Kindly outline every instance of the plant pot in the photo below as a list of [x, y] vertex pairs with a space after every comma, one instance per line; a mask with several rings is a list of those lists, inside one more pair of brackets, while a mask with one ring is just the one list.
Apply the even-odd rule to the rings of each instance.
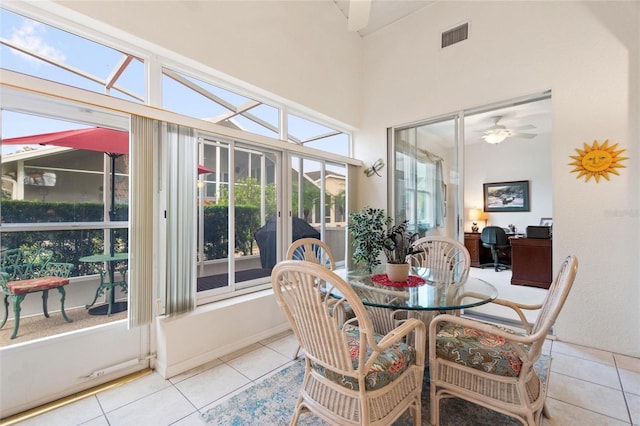
[[408, 278], [409, 270], [409, 263], [395, 264], [388, 263], [386, 266], [386, 272], [389, 279], [394, 282], [406, 282]]

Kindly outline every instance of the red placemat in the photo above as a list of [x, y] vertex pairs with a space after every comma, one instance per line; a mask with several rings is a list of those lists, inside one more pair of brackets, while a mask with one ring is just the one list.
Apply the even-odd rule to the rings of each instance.
[[425, 283], [425, 279], [418, 276], [409, 275], [407, 281], [403, 282], [396, 282], [392, 281], [388, 278], [387, 274], [377, 274], [372, 277], [372, 281], [378, 284], [394, 287], [415, 287]]

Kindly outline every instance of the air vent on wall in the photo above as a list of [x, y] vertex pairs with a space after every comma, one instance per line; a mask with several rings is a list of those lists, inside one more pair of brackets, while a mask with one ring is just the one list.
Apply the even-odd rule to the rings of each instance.
[[464, 40], [468, 39], [468, 22], [446, 31], [442, 33], [442, 48], [446, 47]]

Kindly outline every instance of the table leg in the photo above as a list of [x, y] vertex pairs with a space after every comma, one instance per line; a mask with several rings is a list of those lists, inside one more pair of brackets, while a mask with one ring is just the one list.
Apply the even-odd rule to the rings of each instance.
[[128, 309], [128, 301], [115, 302], [115, 289], [118, 285], [126, 291], [127, 289], [127, 285], [124, 276], [122, 281], [118, 282], [114, 282], [104, 283], [102, 292], [107, 289], [109, 290], [108, 299], [108, 303], [89, 309], [89, 315], [105, 315], [110, 316], [113, 314], [125, 311]]
[[95, 304], [98, 298], [99, 297], [104, 293], [106, 286], [105, 287], [104, 277], [104, 273], [101, 269], [99, 272], [100, 276], [100, 283], [93, 300], [90, 304], [85, 305], [85, 308], [89, 309], [90, 308]]

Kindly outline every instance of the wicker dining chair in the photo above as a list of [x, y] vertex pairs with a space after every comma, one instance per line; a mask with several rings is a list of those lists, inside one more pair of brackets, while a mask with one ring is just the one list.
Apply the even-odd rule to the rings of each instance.
[[[313, 262], [322, 265], [331, 270], [335, 270], [335, 261], [331, 250], [327, 244], [321, 240], [314, 238], [309, 237], [296, 240], [289, 246], [285, 258], [289, 260], [303, 260]], [[298, 358], [301, 348], [300, 344], [296, 350], [293, 357], [294, 360]]]
[[[305, 351], [305, 373], [301, 390], [290, 425], [296, 425], [302, 412], [309, 411], [331, 424], [342, 425], [389, 425], [405, 412], [410, 409], [415, 425], [421, 425], [421, 394], [424, 370], [426, 335], [425, 325], [418, 320], [410, 319], [385, 336], [374, 334], [372, 323], [362, 302], [350, 286], [336, 274], [324, 267], [313, 262], [285, 260], [277, 264], [272, 271], [272, 283], [276, 300], [284, 313]], [[355, 316], [342, 324], [337, 314], [337, 307], [348, 302]], [[344, 297], [339, 299], [330, 295], [335, 289]], [[408, 345], [405, 341], [410, 336], [415, 346]]]
[[[428, 280], [447, 286], [447, 304], [452, 305], [453, 301], [462, 297], [459, 293], [460, 286], [467, 280], [471, 263], [469, 251], [463, 244], [453, 238], [438, 236], [428, 236], [417, 239], [412, 245], [412, 253], [407, 258], [408, 263], [413, 267], [425, 268], [429, 269]], [[418, 318], [426, 324], [430, 323], [433, 318], [440, 313], [460, 314], [460, 310], [442, 312], [432, 311], [414, 311], [398, 310], [393, 313], [393, 318], [396, 322], [404, 318], [411, 317]], [[380, 315], [386, 315], [382, 311]]]
[[412, 245], [413, 254], [409, 255], [408, 259], [411, 266], [427, 268], [431, 269], [432, 273], [432, 279], [437, 282], [449, 284], [449, 285], [465, 282], [468, 276], [471, 262], [469, 253], [467, 249], [463, 244], [456, 240], [451, 238], [438, 236], [428, 236], [417, 239]]
[[[536, 373], [534, 365], [540, 358], [543, 344], [569, 293], [576, 275], [578, 262], [576, 256], [567, 256], [543, 303], [539, 305], [524, 305], [500, 299], [491, 302], [514, 309], [521, 320], [523, 332], [508, 329], [453, 315], [439, 315], [429, 325], [429, 368], [430, 376], [431, 424], [437, 426], [440, 420], [439, 405], [442, 398], [458, 397], [515, 418], [525, 425], [539, 425], [543, 413], [547, 414], [544, 406], [547, 391], [546, 382], [541, 380]], [[533, 326], [528, 323], [523, 310], [539, 310], [538, 318]]]
[[334, 270], [336, 266], [331, 250], [327, 244], [321, 240], [314, 238], [301, 238], [292, 243], [287, 250], [286, 259], [291, 260], [304, 260], [320, 264], [331, 270]]

